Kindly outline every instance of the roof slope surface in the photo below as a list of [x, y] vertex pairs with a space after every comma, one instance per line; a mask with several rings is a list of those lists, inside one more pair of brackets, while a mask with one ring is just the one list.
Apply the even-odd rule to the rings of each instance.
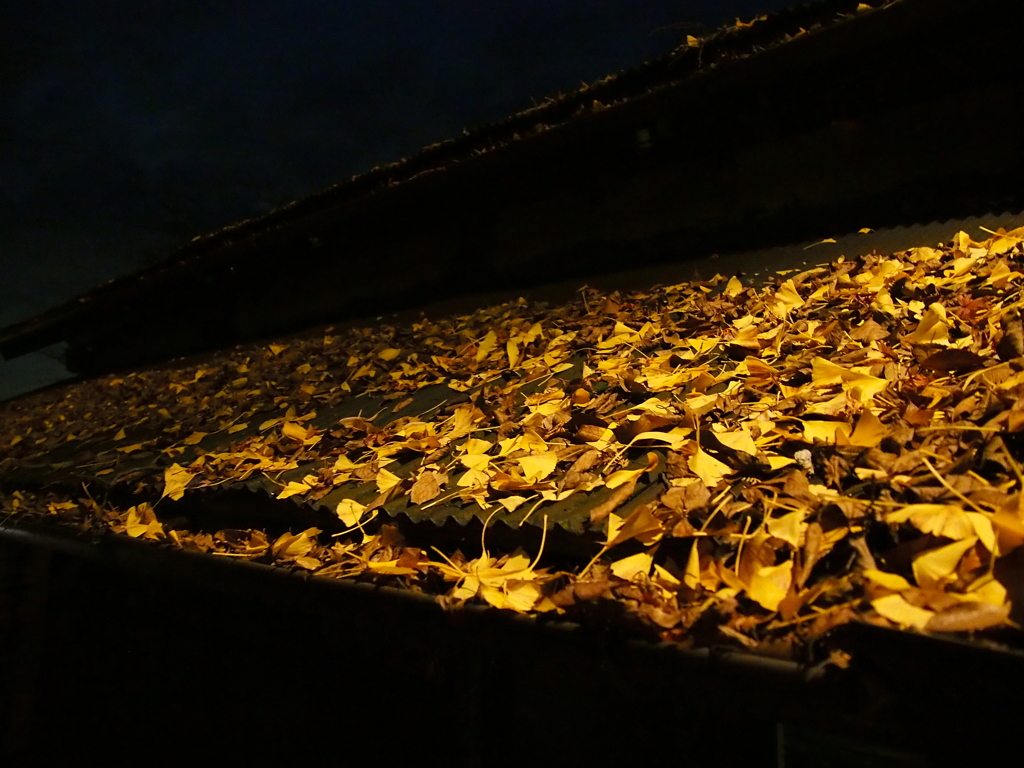
[[8, 521], [41, 520], [302, 569], [319, 576], [397, 582], [456, 604], [474, 599], [519, 612], [568, 613], [614, 600], [663, 638], [687, 644], [722, 641], [798, 653], [806, 640], [851, 619], [933, 632], [978, 631], [1015, 643], [1009, 619], [1020, 620], [1024, 532], [1019, 409], [1024, 363], [1024, 327], [1019, 316], [1024, 227], [976, 241], [963, 232], [944, 245], [847, 259], [780, 274], [763, 287], [726, 277], [618, 295], [584, 290], [576, 301], [550, 307], [519, 301], [444, 320], [366, 328], [231, 350], [201, 364], [98, 378], [8, 403], [2, 409], [0, 481]]

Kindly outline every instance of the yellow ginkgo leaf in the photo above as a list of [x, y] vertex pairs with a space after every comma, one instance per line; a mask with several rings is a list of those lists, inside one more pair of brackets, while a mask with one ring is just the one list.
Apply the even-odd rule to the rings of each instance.
[[698, 540], [695, 539], [691, 548], [683, 578], [683, 582], [689, 589], [696, 589], [700, 584], [701, 573], [698, 546]]
[[545, 451], [547, 452], [520, 457], [517, 460], [527, 481], [535, 483], [539, 482], [550, 476], [557, 466], [558, 458], [555, 451]]
[[930, 305], [923, 315], [917, 328], [903, 339], [907, 342], [913, 344], [948, 344], [947, 318], [944, 306], [936, 302]]
[[348, 527], [356, 527], [366, 513], [366, 506], [352, 499], [344, 499], [337, 504], [335, 511], [340, 520]]
[[[957, 540], [961, 540], [977, 535], [971, 518], [959, 505], [949, 504], [920, 503], [907, 505], [897, 510], [888, 513], [885, 518], [887, 523], [899, 523], [908, 521], [923, 533]], [[991, 542], [994, 537], [988, 537]]]
[[498, 499], [497, 503], [501, 505], [509, 513], [513, 512], [527, 501], [527, 497], [519, 495], [513, 495]]
[[723, 295], [729, 298], [733, 298], [743, 292], [744, 287], [737, 277], [733, 276], [732, 275], [723, 290]]
[[944, 581], [951, 579], [964, 553], [978, 541], [977, 537], [972, 537], [960, 541], [956, 541], [945, 546], [923, 552], [914, 558], [912, 567], [917, 584], [924, 588], [932, 588], [940, 586]]
[[903, 627], [911, 627], [922, 630], [928, 625], [935, 613], [929, 610], [917, 607], [906, 601], [901, 595], [894, 593], [871, 600], [872, 607], [883, 617]]
[[640, 433], [634, 436], [630, 441], [629, 446], [641, 441], [652, 441], [665, 443], [673, 450], [680, 450], [687, 441], [692, 429], [676, 427], [669, 432], [659, 432], [649, 431]]
[[886, 572], [876, 569], [864, 569], [863, 576], [873, 583], [894, 591], [902, 591], [913, 587], [905, 578], [897, 574]]
[[520, 358], [519, 346], [514, 339], [510, 339], [506, 344], [506, 350], [509, 360], [509, 368], [515, 368]]
[[1002, 606], [1006, 603], [1007, 591], [1005, 587], [991, 574], [985, 574], [979, 578], [969, 586], [965, 597], [968, 599], [984, 601], [997, 606]]
[[605, 484], [609, 489], [613, 489], [637, 479], [643, 474], [655, 468], [658, 462], [658, 456], [652, 452], [647, 453], [647, 466], [638, 469], [630, 470], [619, 470], [609, 475], [605, 480]]
[[777, 611], [780, 602], [788, 595], [792, 580], [793, 561], [789, 560], [774, 566], [764, 566], [756, 570], [751, 578], [747, 591], [748, 596], [768, 610]]
[[314, 527], [305, 530], [297, 534], [285, 533], [276, 540], [271, 547], [272, 553], [281, 558], [293, 558], [305, 556], [309, 553], [314, 544], [314, 537], [320, 533], [320, 529]]
[[887, 434], [887, 427], [866, 407], [862, 412], [852, 432], [849, 436], [849, 444], [861, 447], [873, 448], [878, 446]]
[[494, 348], [497, 342], [497, 334], [492, 330], [488, 332], [480, 343], [475, 356], [476, 363], [484, 360]]
[[612, 573], [617, 577], [630, 582], [638, 576], [649, 574], [653, 563], [653, 556], [648, 552], [641, 552], [621, 559], [612, 563], [611, 568]]
[[173, 500], [178, 500], [182, 498], [184, 494], [184, 490], [191, 480], [193, 476], [189, 470], [175, 463], [166, 469], [164, 473], [164, 479], [165, 485], [161, 498], [165, 497], [169, 497]]
[[153, 508], [147, 503], [129, 508], [125, 525], [125, 533], [134, 538], [158, 539], [165, 536], [162, 524], [157, 520]]
[[456, 484], [460, 487], [473, 487], [486, 485], [490, 479], [490, 475], [484, 471], [476, 469], [468, 469], [458, 480]]
[[812, 382], [815, 387], [828, 386], [841, 383], [842, 389], [859, 402], [867, 402], [885, 390], [888, 386], [888, 381], [871, 375], [865, 371], [854, 368], [846, 368], [821, 357], [816, 357], [812, 362]]
[[657, 542], [663, 534], [663, 525], [661, 520], [652, 513], [649, 506], [642, 505], [626, 518], [621, 518], [613, 513], [609, 514], [606, 548], [610, 548], [630, 539], [635, 538], [644, 544], [649, 546]]
[[398, 357], [401, 353], [401, 349], [391, 348], [386, 348], [377, 353], [378, 358], [385, 361], [391, 361]]
[[505, 590], [505, 607], [522, 612], [532, 610], [543, 596], [541, 587], [533, 581], [509, 581]]
[[713, 488], [725, 477], [736, 472], [731, 467], [713, 457], [698, 447], [694, 455], [689, 458], [688, 463], [689, 469], [701, 479], [708, 488]]
[[728, 447], [752, 455], [756, 455], [757, 448], [749, 430], [745, 424], [739, 428], [734, 430], [719, 432], [715, 432], [715, 437], [722, 443]]
[[808, 526], [806, 519], [806, 513], [802, 511], [795, 511], [778, 518], [768, 518], [766, 524], [769, 534], [785, 541], [795, 548], [803, 546], [803, 538]]
[[287, 421], [282, 425], [281, 430], [283, 435], [290, 438], [301, 442], [306, 439], [308, 432], [307, 427], [293, 421]]
[[303, 481], [304, 482], [289, 481], [276, 498], [281, 499], [286, 499], [296, 495], [301, 495], [311, 491], [312, 486]]
[[382, 494], [401, 482], [401, 478], [395, 475], [384, 468], [379, 469], [375, 479], [378, 489]]
[[460, 457], [460, 463], [468, 469], [483, 471], [487, 468], [493, 457], [480, 453], [468, 453]]
[[371, 572], [383, 575], [411, 575], [417, 573], [416, 569], [405, 566], [398, 566], [398, 559], [376, 562], [367, 560], [366, 565]]
[[784, 318], [788, 316], [790, 312], [804, 305], [804, 301], [800, 296], [792, 280], [788, 279], [776, 291], [772, 305], [772, 309], [775, 315], [780, 318]]
[[359, 468], [364, 465], [361, 463], [358, 464], [351, 461], [349, 457], [343, 454], [336, 460], [332, 468], [336, 472], [349, 472]]

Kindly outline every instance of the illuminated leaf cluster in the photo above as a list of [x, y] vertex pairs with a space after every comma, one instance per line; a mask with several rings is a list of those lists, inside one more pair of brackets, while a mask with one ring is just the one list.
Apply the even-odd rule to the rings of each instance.
[[[96, 379], [17, 401], [4, 407], [2, 474], [37, 465], [67, 446], [82, 446], [65, 465], [91, 493], [16, 490], [3, 496], [5, 515], [64, 519], [225, 556], [285, 563], [326, 577], [380, 579], [439, 594], [448, 604], [475, 601], [522, 612], [578, 612], [612, 599], [672, 640], [696, 643], [694, 629], [711, 624], [723, 639], [749, 646], [798, 643], [852, 619], [925, 631], [977, 631], [1012, 625], [1023, 578], [1005, 557], [1024, 541], [1020, 432], [1024, 431], [1024, 328], [1020, 319], [1022, 228], [977, 242], [960, 232], [948, 244], [788, 271], [760, 287], [727, 277], [622, 295], [583, 290], [578, 300], [550, 308], [521, 300], [460, 317], [340, 331], [223, 353], [200, 364]], [[435, 510], [440, 517], [465, 509], [484, 524], [552, 527], [559, 504], [581, 498], [587, 526], [574, 534], [591, 545], [591, 559], [556, 554], [492, 553], [483, 540], [478, 558], [406, 543], [400, 509]], [[277, 500], [316, 506], [329, 499], [334, 536], [324, 526], [276, 536], [255, 529], [199, 533], [168, 525], [178, 501], [255, 481], [272, 484]], [[127, 508], [94, 499], [108, 474], [104, 493], [124, 489], [139, 499]], [[448, 394], [424, 412], [406, 413], [419, 394], [439, 387]], [[359, 398], [379, 404], [375, 412], [329, 416]]]

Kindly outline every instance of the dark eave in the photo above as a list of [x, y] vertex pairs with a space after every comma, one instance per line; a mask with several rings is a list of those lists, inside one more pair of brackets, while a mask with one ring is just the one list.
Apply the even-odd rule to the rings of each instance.
[[0, 354], [9, 359], [59, 341], [68, 341], [70, 367], [85, 374], [143, 364], [278, 334], [337, 319], [388, 313], [498, 286], [517, 289], [634, 266], [775, 245], [872, 226], [895, 225], [1020, 207], [1019, 182], [1024, 156], [1018, 137], [1021, 64], [1013, 42], [1020, 28], [994, 16], [1003, 5], [994, 1], [905, 0], [856, 15], [856, 2], [821, 2], [779, 12], [747, 29], [718, 32], [700, 48], [688, 48], [491, 126], [482, 128], [253, 220], [198, 238], [167, 260], [147, 270], [113, 281], [65, 305], [0, 331]]

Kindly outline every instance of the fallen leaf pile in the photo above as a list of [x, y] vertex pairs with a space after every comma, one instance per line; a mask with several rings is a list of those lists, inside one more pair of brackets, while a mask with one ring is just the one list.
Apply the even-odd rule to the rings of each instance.
[[[927, 632], [1013, 633], [1024, 589], [1024, 338], [1021, 228], [977, 242], [961, 231], [948, 244], [866, 256], [779, 274], [763, 286], [732, 276], [624, 295], [582, 290], [579, 299], [553, 308], [521, 300], [460, 317], [346, 331], [227, 351], [201, 364], [101, 378], [47, 391], [0, 406], [0, 499], [8, 521], [43, 519], [174, 544], [187, 549], [303, 569], [323, 577], [373, 580], [434, 594], [448, 606], [477, 601], [502, 609], [576, 617], [606, 604], [679, 644], [726, 642], [792, 652], [834, 626], [854, 620]], [[317, 524], [205, 529], [204, 498], [263, 488], [283, 521], [315, 519]], [[493, 549], [500, 535], [529, 549]]]

